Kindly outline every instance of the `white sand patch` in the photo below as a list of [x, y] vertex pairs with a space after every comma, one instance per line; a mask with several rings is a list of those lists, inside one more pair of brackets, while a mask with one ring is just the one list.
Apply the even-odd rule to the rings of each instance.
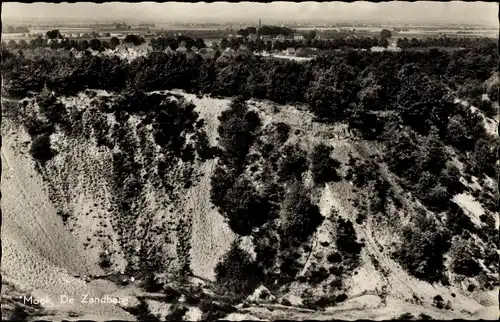
[[171, 312], [173, 308], [173, 304], [163, 302], [155, 300], [146, 300], [147, 305], [150, 313], [159, 318], [159, 319], [164, 321], [167, 315]]
[[240, 236], [239, 247], [240, 248], [245, 251], [251, 256], [253, 260], [255, 260], [257, 255], [254, 250], [254, 248], [253, 241], [251, 236], [242, 236], [241, 238]]
[[303, 303], [303, 301], [301, 297], [293, 294], [289, 294], [282, 298], [285, 299], [291, 304], [289, 305], [296, 306], [301, 306]]
[[188, 310], [185, 315], [184, 318], [185, 321], [199, 321], [202, 319], [202, 315], [203, 313], [199, 308], [195, 307], [189, 307]]
[[348, 288], [349, 290], [347, 294], [349, 298], [356, 297], [360, 294], [366, 294], [371, 292], [376, 295], [379, 293], [385, 283], [384, 279], [380, 272], [376, 270], [372, 263], [368, 260], [365, 259], [363, 264], [357, 269], [357, 274], [352, 276], [347, 282]]
[[204, 128], [207, 134], [210, 144], [214, 146], [217, 144], [218, 134], [217, 130], [220, 122], [218, 118], [221, 113], [229, 107], [231, 100], [227, 99], [218, 99], [210, 98], [205, 96], [200, 98], [193, 94], [189, 94], [179, 90], [169, 91], [174, 94], [181, 95], [188, 101], [192, 102], [196, 106], [195, 111], [199, 113], [199, 117], [205, 120], [205, 124]]
[[265, 321], [254, 316], [249, 314], [236, 313], [232, 313], [222, 319], [229, 321], [243, 321], [247, 320], [256, 321]]
[[191, 265], [194, 275], [202, 277], [211, 280], [215, 278], [214, 273], [214, 269], [222, 256], [226, 253], [235, 237], [235, 235], [231, 230], [223, 218], [211, 203], [210, 198], [210, 192], [211, 186], [210, 181], [210, 177], [215, 165], [216, 160], [210, 160], [201, 166], [202, 175], [200, 179], [186, 194], [187, 198], [187, 202], [183, 209], [192, 209], [192, 218], [193, 222], [191, 238], [191, 248], [190, 252], [191, 258]]
[[480, 225], [481, 221], [479, 217], [485, 212], [481, 204], [476, 201], [474, 197], [467, 193], [462, 193], [454, 196], [453, 201], [463, 208], [470, 218], [476, 225]]

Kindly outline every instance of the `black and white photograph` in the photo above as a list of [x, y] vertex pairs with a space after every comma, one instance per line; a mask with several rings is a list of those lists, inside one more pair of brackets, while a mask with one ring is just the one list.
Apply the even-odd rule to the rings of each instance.
[[435, 320], [497, 320], [499, 315], [499, 67], [499, 4], [494, 2], [433, 1], [343, 2], [170, 2], [35, 3], [5, 2], [1, 4], [1, 318], [8, 321], [114, 321]]

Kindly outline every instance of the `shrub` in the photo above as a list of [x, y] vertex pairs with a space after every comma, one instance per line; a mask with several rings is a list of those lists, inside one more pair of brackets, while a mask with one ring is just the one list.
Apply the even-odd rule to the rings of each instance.
[[311, 157], [310, 163], [310, 167], [313, 177], [314, 182], [317, 184], [321, 184], [332, 181], [336, 181], [340, 180], [340, 176], [337, 173], [336, 168], [340, 165], [339, 162], [331, 158], [330, 159], [331, 148], [323, 144], [320, 144], [314, 148]]
[[220, 291], [225, 294], [230, 294], [238, 298], [243, 298], [252, 293], [262, 280], [262, 272], [257, 264], [253, 262], [249, 254], [239, 248], [236, 242], [234, 242], [229, 250], [215, 267], [216, 281]]
[[275, 133], [277, 142], [282, 144], [286, 142], [289, 136], [290, 128], [290, 127], [288, 124], [281, 122], [274, 124]]
[[299, 244], [305, 241], [313, 234], [316, 229], [322, 222], [324, 218], [321, 214], [319, 208], [315, 205], [312, 204], [306, 192], [300, 183], [296, 182], [292, 184], [291, 191], [286, 196], [282, 208], [282, 236], [292, 245]]
[[269, 217], [270, 210], [270, 206], [267, 200], [261, 197], [258, 193], [247, 180], [240, 180], [232, 187], [228, 189], [224, 199], [224, 203], [221, 208], [223, 213], [229, 220], [229, 225], [234, 232], [241, 235], [247, 235], [251, 233], [253, 228], [261, 226], [266, 222]]
[[432, 283], [440, 281], [443, 276], [444, 269], [444, 254], [448, 251], [450, 244], [445, 235], [437, 230], [429, 220], [423, 220], [427, 223], [418, 224], [422, 227], [405, 227], [402, 242], [395, 254], [397, 261], [412, 275], [420, 279]]
[[242, 170], [243, 162], [255, 137], [256, 132], [260, 126], [260, 120], [258, 114], [252, 111], [248, 111], [248, 107], [243, 98], [237, 98], [231, 102], [229, 109], [221, 113], [219, 118], [220, 122], [218, 129], [220, 146], [225, 150], [225, 162], [233, 165], [239, 174]]
[[189, 309], [183, 306], [178, 306], [176, 305], [172, 311], [165, 317], [165, 321], [179, 321], [183, 320], [184, 316], [188, 310]]
[[498, 113], [498, 112], [491, 101], [489, 100], [481, 100], [478, 105], [477, 107], [482, 111], [484, 112], [486, 116], [491, 118], [495, 117]]
[[483, 173], [491, 177], [495, 177], [495, 166], [494, 168], [495, 160], [495, 151], [493, 142], [489, 142], [484, 139], [480, 139], [476, 141], [476, 142], [472, 158], [474, 166], [474, 170], [478, 171], [479, 173]]
[[282, 155], [278, 162], [278, 173], [280, 180], [285, 181], [292, 180], [290, 179], [300, 180], [302, 174], [307, 168], [307, 164], [306, 153], [300, 149], [298, 145], [288, 145], [283, 148]]
[[55, 152], [52, 150], [51, 146], [50, 135], [46, 134], [37, 135], [33, 140], [31, 145], [30, 152], [33, 158], [42, 162], [47, 161], [51, 159], [55, 156]]
[[452, 116], [449, 121], [447, 126], [446, 137], [447, 141], [456, 148], [460, 150], [465, 151], [470, 149], [470, 141], [468, 137], [467, 138], [468, 131], [467, 127], [462, 116], [457, 114]]
[[340, 217], [337, 221], [337, 234], [336, 245], [339, 252], [345, 256], [342, 256], [344, 260], [343, 262], [351, 262], [346, 264], [348, 267], [350, 263], [355, 264], [358, 262], [360, 253], [363, 246], [363, 244], [357, 242], [357, 236], [353, 226], [352, 222], [344, 219]]
[[110, 258], [106, 253], [102, 252], [99, 256], [99, 266], [104, 269], [110, 268], [112, 264]]

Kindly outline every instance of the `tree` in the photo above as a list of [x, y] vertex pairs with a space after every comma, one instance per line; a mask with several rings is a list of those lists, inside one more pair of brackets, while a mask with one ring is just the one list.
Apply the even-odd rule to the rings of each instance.
[[392, 36], [392, 32], [390, 30], [386, 29], [382, 29], [380, 33], [380, 37], [383, 39], [391, 38]]
[[336, 169], [339, 165], [339, 162], [331, 158], [330, 155], [332, 148], [329, 147], [323, 144], [318, 144], [314, 149], [312, 154], [310, 163], [311, 163], [310, 167], [313, 177], [314, 182], [317, 184], [321, 184], [332, 181], [336, 181], [340, 179], [339, 175], [337, 173]]
[[93, 38], [95, 39], [91, 39], [89, 43], [89, 47], [93, 50], [96, 51], [100, 50], [101, 46], [101, 42], [97, 39]]
[[460, 150], [465, 151], [470, 149], [470, 141], [467, 136], [468, 130], [466, 125], [461, 115], [456, 114], [450, 118], [447, 126], [446, 137], [449, 143]]
[[136, 46], [138, 46], [144, 43], [145, 42], [144, 38], [141, 37], [137, 35], [131, 34], [132, 35], [127, 35], [123, 41], [125, 43], [131, 43]]
[[19, 48], [24, 49], [28, 49], [29, 47], [29, 45], [25, 40], [21, 39], [18, 44]]
[[201, 38], [197, 38], [195, 41], [195, 46], [199, 49], [205, 48], [207, 47], [203, 39]]
[[304, 34], [304, 37], [306, 41], [310, 41], [316, 38], [317, 34], [318, 33], [314, 30], [311, 30]]
[[297, 145], [286, 145], [282, 151], [282, 156], [279, 161], [278, 166], [278, 173], [280, 180], [287, 181], [293, 179], [300, 180], [302, 174], [307, 168], [307, 164], [306, 153]]
[[111, 37], [109, 44], [110, 48], [115, 49], [119, 44], [120, 46], [120, 40], [116, 37]]
[[287, 241], [290, 246], [296, 245], [306, 241], [314, 232], [317, 228], [323, 222], [324, 218], [321, 214], [319, 208], [311, 202], [309, 195], [303, 187], [300, 182], [295, 181], [291, 185], [290, 191], [286, 194], [281, 211], [282, 222], [281, 227], [282, 237]]
[[8, 43], [7, 47], [10, 49], [14, 50], [18, 48], [18, 44], [15, 42], [16, 41], [11, 39]]
[[55, 29], [54, 30], [50, 30], [46, 32], [46, 37], [49, 39], [55, 39], [62, 38], [62, 36], [59, 30]]
[[268, 202], [265, 198], [262, 198], [248, 180], [239, 180], [236, 184], [227, 191], [225, 198], [225, 203], [222, 208], [224, 214], [229, 220], [229, 225], [234, 232], [240, 235], [248, 235], [252, 233], [253, 228], [262, 226], [268, 219], [270, 211], [270, 206]]
[[408, 226], [404, 227], [403, 238], [402, 242], [399, 248], [395, 253], [397, 261], [412, 275], [420, 279], [432, 283], [440, 281], [443, 277], [443, 272], [445, 272], [444, 261], [444, 256], [450, 247], [450, 243], [446, 235], [437, 230], [435, 226], [430, 219], [425, 218], [422, 223], [419, 223], [416, 227], [412, 226]]
[[248, 107], [244, 99], [240, 97], [232, 101], [229, 109], [221, 113], [220, 118], [220, 124], [218, 129], [220, 145], [224, 148], [226, 154], [226, 158], [228, 162], [232, 163], [235, 168], [238, 172], [240, 171], [244, 160], [254, 139], [255, 133], [260, 126], [260, 120], [258, 115], [252, 111], [248, 111]]
[[474, 167], [479, 173], [485, 174], [491, 177], [495, 177], [495, 151], [494, 144], [485, 139], [480, 139], [476, 141], [476, 142], [473, 154], [472, 156]]
[[53, 158], [55, 154], [51, 147], [50, 134], [42, 134], [37, 136], [33, 140], [31, 145], [30, 152], [33, 158], [43, 162], [47, 161]]
[[381, 38], [379, 41], [378, 45], [382, 47], [387, 48], [389, 45], [389, 43], [387, 39], [385, 38]]
[[254, 291], [262, 279], [263, 274], [257, 263], [255, 263], [247, 252], [238, 247], [237, 242], [233, 242], [229, 250], [215, 267], [216, 282], [223, 293], [228, 293], [240, 299], [245, 297]]
[[337, 221], [337, 235], [336, 244], [337, 248], [342, 255], [344, 260], [349, 260], [353, 263], [357, 262], [360, 253], [363, 246], [363, 244], [357, 242], [357, 237], [356, 232], [352, 223], [350, 220], [346, 220], [340, 217], [339, 217]]
[[247, 37], [248, 35], [249, 34], [247, 29], [241, 29], [239, 30], [238, 30], [237, 34], [243, 36], [243, 37]]

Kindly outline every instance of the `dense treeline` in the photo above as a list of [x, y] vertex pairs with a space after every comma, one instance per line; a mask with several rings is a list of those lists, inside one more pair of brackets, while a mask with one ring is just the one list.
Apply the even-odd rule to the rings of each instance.
[[404, 49], [408, 48], [421, 47], [443, 47], [466, 48], [478, 48], [482, 47], [486, 43], [493, 43], [494, 40], [487, 38], [482, 37], [472, 38], [444, 37], [440, 37], [434, 38], [430, 37], [423, 39], [412, 38], [410, 39], [405, 37], [397, 39], [397, 46]]

